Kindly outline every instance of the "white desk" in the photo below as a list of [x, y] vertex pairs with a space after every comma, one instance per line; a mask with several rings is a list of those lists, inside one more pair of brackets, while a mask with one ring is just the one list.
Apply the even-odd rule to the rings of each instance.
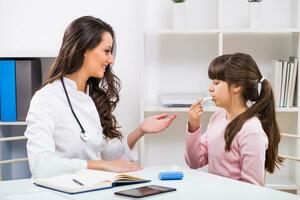
[[167, 171], [171, 170], [171, 167], [164, 166], [162, 167], [150, 167], [134, 173], [135, 174], [148, 178], [152, 180], [150, 183], [131, 185], [85, 193], [71, 195], [46, 189], [33, 185], [30, 179], [7, 181], [0, 182], [0, 200], [50, 200], [65, 200], [69, 199], [78, 200], [97, 200], [120, 199], [131, 199], [129, 198], [114, 195], [115, 190], [116, 191], [133, 188], [152, 184], [156, 184], [164, 186], [175, 187], [178, 191], [152, 196], [144, 198], [147, 199], [190, 199], [229, 200], [241, 200], [239, 199], [248, 200], [258, 199], [267, 200], [291, 200], [295, 199], [299, 200], [300, 196], [295, 195], [245, 183], [195, 170], [184, 168], [180, 168], [178, 169], [184, 172], [184, 179], [177, 181], [160, 181], [157, 174], [161, 171]]

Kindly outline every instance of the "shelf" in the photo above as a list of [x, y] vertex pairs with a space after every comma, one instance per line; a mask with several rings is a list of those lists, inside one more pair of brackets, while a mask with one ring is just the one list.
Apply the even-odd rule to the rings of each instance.
[[22, 125], [26, 125], [26, 122], [24, 121], [8, 122], [4, 122], [0, 121], [0, 126], [9, 126]]
[[299, 112], [299, 111], [298, 107], [276, 107], [276, 112]]
[[295, 33], [299, 33], [300, 31], [300, 29], [252, 29], [246, 28], [248, 29], [197, 29], [177, 30], [173, 29], [153, 30], [149, 30], [145, 31], [145, 34], [197, 34], [214, 33], [216, 34], [221, 33], [225, 33], [223, 34], [230, 33], [236, 33], [259, 34], [280, 34]]
[[296, 33], [300, 32], [300, 29], [221, 29], [220, 32], [223, 33], [249, 33], [249, 34], [253, 33], [264, 34], [264, 33], [269, 34], [286, 33]]
[[266, 187], [267, 187], [280, 190], [299, 190], [300, 188], [300, 187], [296, 185], [296, 184], [290, 177], [282, 176], [277, 176], [267, 175], [266, 178]]
[[[146, 112], [187, 112], [189, 108], [190, 107], [165, 107], [158, 104], [148, 104], [150, 105], [145, 105], [144, 110]], [[298, 112], [298, 108], [297, 107], [294, 107], [290, 108], [276, 108], [276, 112], [284, 113], [287, 112]], [[209, 112], [214, 112], [220, 109], [221, 108], [215, 107], [204, 107], [204, 111]]]
[[19, 158], [15, 159], [5, 160], [0, 161], [0, 165], [5, 164], [13, 163], [20, 162], [27, 162], [28, 160], [28, 158]]
[[4, 137], [0, 138], [0, 142], [10, 141], [25, 140], [28, 138], [25, 136], [16, 136], [14, 137]]
[[298, 157], [286, 155], [278, 155], [284, 158], [285, 159], [292, 160], [293, 161], [300, 162], [300, 158]]
[[281, 136], [284, 137], [295, 139], [300, 139], [300, 135], [289, 134], [285, 133], [280, 133]]
[[[145, 112], [187, 112], [189, 108], [190, 107], [166, 107], [159, 105], [155, 104], [151, 104], [153, 105], [146, 105], [144, 109]], [[214, 112], [220, 109], [221, 108], [213, 107], [204, 107], [204, 112]]]
[[145, 34], [200, 34], [204, 33], [202, 34], [209, 33], [218, 33], [221, 31], [218, 29], [193, 29], [183, 30], [167, 29], [164, 29], [160, 30], [151, 30], [145, 31]]
[[0, 58], [9, 58], [7, 57], [14, 58], [22, 58], [27, 57], [38, 58], [42, 57], [43, 58], [52, 58], [57, 57], [58, 53], [58, 51], [57, 50], [49, 51], [33, 51], [35, 50], [29, 51], [16, 51], [15, 49], [13, 50], [9, 50], [1, 51], [0, 49]]

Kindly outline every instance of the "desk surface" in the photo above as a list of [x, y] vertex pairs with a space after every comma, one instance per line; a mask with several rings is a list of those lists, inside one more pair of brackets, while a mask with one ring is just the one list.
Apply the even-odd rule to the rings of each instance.
[[143, 199], [204, 199], [217, 200], [234, 199], [241, 200], [239, 199], [248, 200], [258, 199], [271, 200], [291, 200], [295, 199], [299, 200], [300, 196], [278, 191], [271, 189], [250, 184], [218, 176], [195, 170], [184, 168], [179, 168], [179, 170], [184, 172], [184, 180], [174, 181], [160, 181], [157, 174], [161, 171], [169, 171], [175, 168], [172, 166], [162, 166], [160, 167], [149, 167], [137, 172], [132, 173], [153, 180], [149, 183], [124, 186], [110, 189], [71, 195], [42, 188], [34, 185], [31, 179], [16, 180], [10, 181], [4, 181], [0, 182], [0, 200], [42, 200], [65, 200], [70, 199], [77, 200], [82, 200], [86, 199], [90, 200], [113, 199], [131, 199], [129, 198], [114, 195], [115, 190], [116, 191], [138, 187], [146, 185], [155, 184], [164, 186], [175, 187], [178, 191], [147, 197]]

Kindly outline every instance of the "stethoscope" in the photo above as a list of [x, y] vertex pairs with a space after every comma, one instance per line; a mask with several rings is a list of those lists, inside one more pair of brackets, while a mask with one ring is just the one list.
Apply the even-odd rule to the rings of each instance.
[[79, 120], [73, 108], [68, 94], [64, 83], [63, 77], [61, 77], [61, 81], [65, 94], [67, 98], [68, 103], [73, 115], [81, 129], [81, 131], [80, 136], [83, 141], [87, 141], [89, 138], [89, 137], [82, 125]]

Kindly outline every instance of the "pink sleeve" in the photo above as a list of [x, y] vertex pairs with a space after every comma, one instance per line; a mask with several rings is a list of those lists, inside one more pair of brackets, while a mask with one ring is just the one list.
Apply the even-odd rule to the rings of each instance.
[[196, 169], [201, 167], [207, 164], [208, 162], [208, 158], [207, 153], [208, 155], [207, 148], [207, 134], [205, 134], [201, 135], [201, 128], [200, 128], [193, 133], [188, 132], [188, 128], [187, 127], [186, 136], [186, 151], [185, 158], [186, 162], [190, 167], [191, 168]]
[[268, 144], [268, 140], [266, 136], [262, 133], [258, 132], [254, 133], [248, 134], [244, 137], [242, 138], [241, 139], [239, 143], [240, 147], [241, 163], [241, 180], [247, 182], [252, 183], [258, 185], [264, 185], [265, 165], [265, 155]]

